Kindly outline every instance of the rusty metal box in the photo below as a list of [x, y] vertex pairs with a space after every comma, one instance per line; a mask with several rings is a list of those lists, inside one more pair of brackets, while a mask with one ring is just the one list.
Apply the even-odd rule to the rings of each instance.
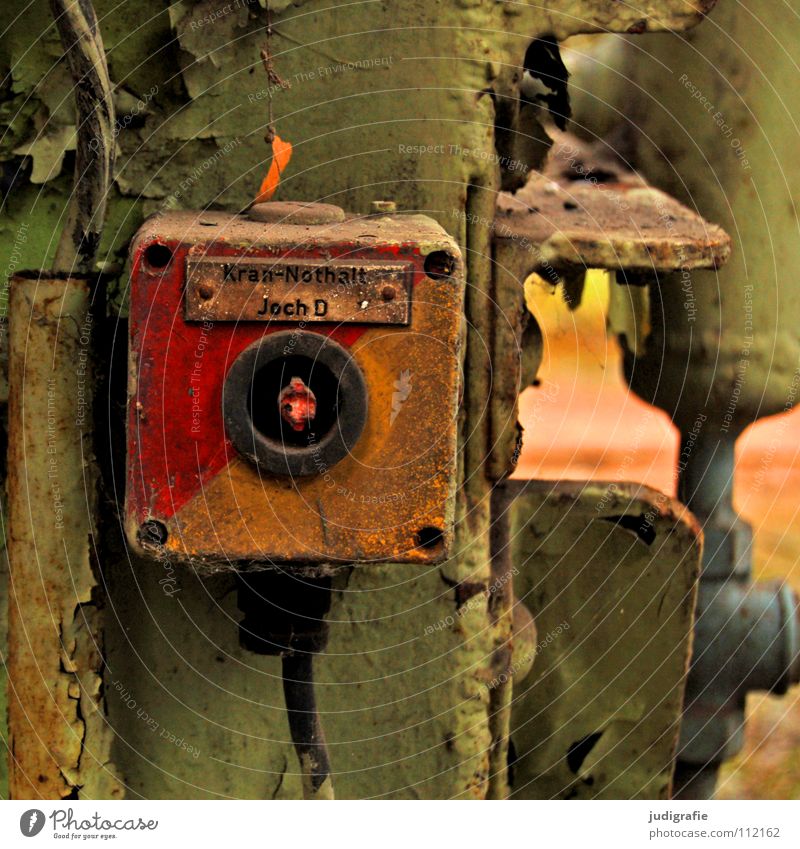
[[456, 447], [464, 284], [462, 259], [456, 244], [436, 222], [422, 215], [387, 214], [357, 218], [327, 204], [261, 204], [246, 214], [173, 212], [150, 218], [132, 242], [130, 312], [126, 530], [133, 547], [210, 566], [238, 568], [247, 563], [435, 562], [447, 556], [452, 541], [456, 476]]

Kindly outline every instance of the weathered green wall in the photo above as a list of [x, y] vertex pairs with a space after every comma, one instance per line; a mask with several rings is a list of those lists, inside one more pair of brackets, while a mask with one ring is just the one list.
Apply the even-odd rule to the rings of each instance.
[[[486, 224], [493, 216], [496, 185], [493, 95], [503, 98], [528, 42], [536, 34], [638, 28], [645, 14], [653, 28], [692, 25], [710, 3], [644, 3], [645, 12], [600, 0], [564, 0], [531, 7], [474, 0], [349, 4], [272, 2], [276, 17], [272, 43], [276, 70], [292, 87], [274, 93], [277, 132], [294, 144], [294, 156], [279, 193], [282, 198], [322, 199], [363, 213], [372, 199], [386, 197], [435, 217], [458, 238], [468, 258], [468, 383], [463, 412], [471, 434], [462, 459], [461, 556], [434, 571], [390, 566], [358, 570], [338, 584], [329, 654], [320, 664], [320, 694], [332, 755], [339, 796], [448, 796], [483, 793], [488, 741], [486, 685], [493, 639], [485, 604], [473, 605], [451, 625], [460, 582], [488, 583], [488, 488], [479, 471], [486, 449], [483, 413], [488, 395], [488, 364], [475, 355], [488, 329], [489, 242]], [[281, 707], [275, 662], [246, 655], [237, 648], [235, 599], [230, 578], [202, 583], [176, 565], [174, 583], [163, 583], [163, 564], [135, 562], [117, 550], [100, 565], [109, 586], [106, 689], [109, 720], [120, 736], [113, 755], [135, 796], [293, 796], [299, 791]], [[118, 274], [115, 304], [124, 306], [126, 245], [143, 216], [160, 208], [217, 206], [240, 210], [254, 195], [267, 167], [265, 76], [257, 53], [265, 40], [263, 10], [216, 2], [122, 5], [102, 0], [96, 6], [107, 49], [120, 129], [116, 179], [101, 253], [107, 269]], [[11, 123], [0, 144], [9, 180], [22, 162], [33, 164], [9, 185], [1, 224], [0, 269], [16, 257], [16, 267], [46, 267], [52, 257], [71, 180], [70, 160], [60, 160], [74, 124], [71, 86], [44, 0], [9, 0], [3, 10], [13, 26], [0, 44], [0, 67], [11, 70], [0, 93], [4, 120]], [[113, 509], [106, 505], [109, 551], [113, 551]], [[414, 154], [409, 147], [442, 144], [445, 151]], [[341, 66], [353, 60], [372, 64], [364, 70]], [[424, 633], [443, 620], [447, 627]]]
[[[800, 306], [797, 196], [800, 180], [792, 165], [797, 150], [798, 126], [795, 114], [799, 23], [796, 13], [777, 16], [770, 0], [753, 0], [744, 12], [737, 3], [722, 3], [705, 25], [686, 33], [628, 39], [610, 38], [597, 54], [593, 44], [584, 43], [590, 58], [580, 64], [576, 78], [576, 117], [586, 133], [607, 137], [648, 179], [729, 232], [735, 245], [731, 260], [719, 272], [702, 271], [664, 281], [661, 300], [654, 301], [654, 335], [649, 356], [637, 358], [633, 383], [636, 391], [691, 424], [703, 403], [707, 412], [717, 409], [727, 431], [733, 420], [746, 426], [757, 417], [781, 412], [796, 402], [800, 341], [796, 317]], [[682, 367], [664, 371], [664, 357]]]
[[[116, 648], [111, 657], [107, 686], [109, 714], [121, 738], [114, 758], [129, 783], [129, 796], [291, 798], [300, 796], [300, 781], [283, 708], [279, 660], [251, 655], [238, 647], [236, 597], [231, 580], [222, 577], [202, 583], [192, 577], [182, 577], [164, 592], [157, 582], [166, 575], [162, 566], [140, 562], [134, 565], [139, 592], [128, 592], [127, 571], [120, 570], [111, 593], [120, 625], [110, 637]], [[446, 798], [475, 785], [485, 747], [485, 715], [488, 693], [472, 690], [469, 671], [485, 665], [483, 640], [479, 637], [464, 647], [463, 638], [483, 622], [482, 605], [473, 604], [462, 617], [456, 617], [456, 603], [437, 571], [388, 566], [354, 571], [338, 580], [331, 613], [331, 640], [326, 654], [317, 662], [319, 701], [330, 749], [337, 797]], [[427, 635], [425, 627], [456, 621], [458, 628], [443, 624]]]
[[[129, 561], [119, 550], [101, 565], [109, 588], [106, 642], [108, 717], [120, 736], [113, 755], [135, 796], [296, 796], [299, 782], [283, 775], [296, 769], [284, 719], [276, 662], [247, 655], [237, 645], [235, 594], [230, 577], [203, 584], [177, 566], [177, 584], [164, 585], [162, 564]], [[374, 197], [398, 197], [402, 207], [430, 210], [465, 241], [464, 209], [470, 180], [491, 188], [495, 171], [489, 157], [446, 157], [447, 179], [442, 180], [442, 157], [408, 157], [399, 146], [442, 141], [442, 120], [449, 114], [453, 139], [466, 148], [491, 152], [493, 112], [490, 97], [477, 95], [487, 82], [487, 62], [466, 63], [458, 88], [447, 94], [421, 92], [421, 80], [436, 77], [444, 40], [433, 26], [438, 9], [419, 3], [418, 29], [392, 30], [392, 9], [370, 10], [371, 40], [345, 36], [364, 29], [364, 10], [311, 11], [311, 3], [273, 39], [277, 70], [293, 87], [276, 94], [277, 131], [295, 144], [294, 162], [282, 188], [282, 197], [322, 198], [362, 211]], [[485, 605], [473, 605], [455, 629], [423, 630], [455, 613], [454, 585], [467, 576], [478, 582], [489, 574], [484, 542], [479, 540], [474, 555], [437, 571], [390, 567], [354, 572], [333, 613], [331, 648], [320, 666], [320, 695], [334, 764], [340, 796], [481, 794], [486, 766], [488, 693], [480, 680], [488, 668], [491, 640]], [[98, 4], [113, 79], [118, 85], [119, 147], [115, 193], [106, 230], [104, 258], [123, 273], [127, 241], [146, 213], [170, 206], [242, 208], [252, 198], [267, 168], [265, 80], [257, 51], [264, 41], [263, 20], [239, 8], [212, 24], [203, 20], [216, 4], [196, 4], [198, 27], [192, 30], [181, 5], [148, 19], [131, 11], [103, 16], [110, 4]], [[42, 3], [5, 44], [6, 62], [15, 68], [14, 139], [5, 153], [14, 155], [35, 128], [47, 125], [60, 140], [73, 118], [64, 64], [48, 70], [60, 50], [53, 37], [40, 37], [48, 19]], [[65, 169], [42, 187], [22, 177], [10, 195], [4, 233], [11, 238], [25, 221], [18, 267], [47, 265], [70, 177]], [[36, 181], [58, 173], [52, 142], [42, 141], [23, 150], [32, 155]], [[445, 41], [449, 52], [483, 53], [483, 35], [465, 33]], [[297, 47], [310, 31], [324, 31], [331, 40], [310, 53]], [[336, 69], [343, 61], [379, 59], [370, 70]], [[36, 67], [25, 65], [26, 49], [37, 41], [47, 48], [36, 53]], [[427, 70], [402, 58], [416, 53], [429, 57]], [[494, 196], [486, 190], [478, 203], [490, 217]], [[374, 124], [388, 121], [377, 145]], [[485, 515], [486, 505], [476, 504], [474, 516]]]
[[511, 730], [516, 757], [512, 798], [668, 799], [691, 632], [701, 546], [698, 526], [682, 505], [647, 487], [629, 483], [535, 481], [521, 486], [514, 513], [515, 593], [536, 617], [538, 650], [532, 674], [515, 688]]

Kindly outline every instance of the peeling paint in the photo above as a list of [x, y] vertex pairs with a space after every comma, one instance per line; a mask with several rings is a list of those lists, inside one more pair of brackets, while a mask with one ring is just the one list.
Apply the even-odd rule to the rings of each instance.
[[[538, 628], [538, 651], [531, 676], [515, 689], [511, 731], [517, 754], [514, 798], [669, 798], [672, 768], [683, 701], [702, 544], [701, 530], [685, 508], [665, 495], [637, 484], [591, 482], [513, 481], [510, 486], [518, 488], [513, 529], [516, 595], [531, 608]], [[621, 516], [637, 520], [644, 515], [654, 538], [649, 546], [618, 522]]]
[[[109, 761], [110, 737], [102, 708], [103, 618], [95, 596], [96, 577], [92, 565], [95, 528], [96, 476], [90, 448], [91, 416], [83, 427], [76, 423], [91, 410], [91, 390], [80, 370], [87, 354], [84, 331], [90, 304], [88, 283], [72, 280], [55, 280], [15, 277], [11, 289], [9, 436], [9, 668], [10, 790], [13, 798], [92, 798], [121, 796], [121, 790]], [[80, 412], [79, 398], [89, 406]]]

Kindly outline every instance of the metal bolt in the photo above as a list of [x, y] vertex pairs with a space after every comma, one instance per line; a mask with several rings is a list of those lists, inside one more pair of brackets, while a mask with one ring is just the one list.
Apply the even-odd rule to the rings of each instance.
[[395, 299], [397, 293], [394, 287], [386, 284], [382, 290], [381, 294], [384, 301], [391, 301]]
[[198, 293], [201, 299], [206, 300], [206, 301], [212, 299], [214, 295], [214, 291], [213, 287], [209, 285], [204, 283], [199, 285], [198, 289]]

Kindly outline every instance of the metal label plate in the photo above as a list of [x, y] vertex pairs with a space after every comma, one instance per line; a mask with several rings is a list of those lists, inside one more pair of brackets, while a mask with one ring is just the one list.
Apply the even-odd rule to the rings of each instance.
[[185, 318], [190, 321], [244, 321], [304, 323], [313, 322], [405, 325], [410, 323], [412, 264], [393, 262], [349, 262], [345, 260], [320, 261], [258, 258], [204, 258], [186, 260]]

